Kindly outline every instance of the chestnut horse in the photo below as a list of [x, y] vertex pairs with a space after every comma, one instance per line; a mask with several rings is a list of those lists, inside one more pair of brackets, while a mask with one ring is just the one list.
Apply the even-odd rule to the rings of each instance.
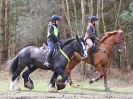
[[[107, 72], [109, 67], [109, 63], [110, 57], [112, 50], [113, 46], [116, 45], [120, 47], [120, 49], [124, 49], [126, 48], [125, 43], [124, 35], [122, 30], [118, 30], [118, 31], [109, 32], [105, 33], [101, 40], [100, 41], [100, 47], [98, 52], [94, 53], [94, 57], [95, 69], [95, 73], [99, 74], [98, 75], [97, 77], [93, 77], [90, 81], [90, 83], [94, 83], [93, 82], [98, 80], [102, 78], [103, 76], [104, 78], [104, 84], [105, 90], [109, 90], [109, 88], [107, 82]], [[66, 73], [69, 77], [69, 81], [70, 85], [74, 83], [72, 82], [71, 77], [71, 71], [81, 60], [78, 54], [75, 53], [72, 58], [68, 64], [66, 69]], [[86, 59], [82, 61], [89, 64], [90, 63], [89, 59], [89, 55], [87, 58], [88, 59]], [[89, 48], [88, 50], [88, 56], [89, 54]]]

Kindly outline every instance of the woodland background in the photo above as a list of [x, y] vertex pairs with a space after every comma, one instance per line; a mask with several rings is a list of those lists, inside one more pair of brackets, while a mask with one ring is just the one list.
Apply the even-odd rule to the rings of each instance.
[[[43, 43], [46, 43], [47, 27], [48, 24], [50, 20], [51, 15], [60, 15], [63, 17], [62, 24], [61, 28], [62, 38], [65, 39], [75, 36], [77, 34], [81, 36], [85, 33], [88, 20], [91, 16], [96, 15], [99, 19], [98, 23], [97, 24], [97, 31], [99, 38], [104, 35], [102, 34], [107, 31], [111, 31], [119, 29], [121, 29], [124, 31], [126, 40], [127, 51], [122, 53], [119, 53], [117, 48], [116, 47], [113, 49], [113, 53], [111, 57], [111, 66], [114, 68], [118, 68], [126, 70], [128, 69], [133, 70], [133, 1], [131, 0], [0, 0], [0, 64], [2, 64], [7, 60], [14, 57], [17, 53], [20, 50], [24, 47], [31, 45], [38, 46], [38, 47], [43, 45]], [[83, 67], [83, 70], [86, 70], [86, 67]]]

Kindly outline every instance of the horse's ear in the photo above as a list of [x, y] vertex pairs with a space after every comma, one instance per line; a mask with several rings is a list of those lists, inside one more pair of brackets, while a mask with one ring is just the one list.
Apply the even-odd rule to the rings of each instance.
[[76, 40], [79, 41], [79, 38], [76, 34]]

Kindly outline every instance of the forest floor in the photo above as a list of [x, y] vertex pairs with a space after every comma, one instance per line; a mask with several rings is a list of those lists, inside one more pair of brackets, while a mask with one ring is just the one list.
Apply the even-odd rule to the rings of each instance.
[[[21, 91], [13, 92], [9, 91], [9, 77], [7, 73], [3, 72], [0, 73], [0, 99], [133, 99], [133, 82], [132, 77], [133, 79], [133, 73], [131, 72], [127, 73], [121, 72], [123, 71], [119, 72], [116, 70], [111, 70], [110, 76], [109, 77], [108, 84], [110, 88], [110, 91], [108, 92], [104, 91], [103, 80], [100, 80], [92, 84], [89, 84], [89, 79], [87, 79], [81, 76], [77, 73], [76, 75], [74, 74], [72, 74], [73, 82], [80, 86], [74, 87], [72, 87], [68, 85], [67, 84], [66, 88], [56, 93], [52, 93], [48, 92], [48, 84], [50, 77], [52, 73], [46, 71], [36, 72], [30, 77], [33, 79], [34, 83], [34, 89], [30, 91], [27, 89], [23, 87], [23, 82], [22, 78], [20, 81], [20, 85]], [[46, 75], [50, 75], [48, 76], [46, 78]]]

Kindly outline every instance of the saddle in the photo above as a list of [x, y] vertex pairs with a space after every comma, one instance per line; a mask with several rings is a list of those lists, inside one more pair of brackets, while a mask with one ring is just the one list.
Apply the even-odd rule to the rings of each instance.
[[[46, 44], [42, 44], [44, 45], [39, 48], [43, 50], [43, 51], [44, 56], [46, 52], [47, 53], [49, 50], [48, 46]], [[55, 45], [54, 50], [52, 53], [51, 58], [51, 59], [55, 57], [56, 53], [59, 49], [59, 45]]]
[[46, 44], [42, 44], [44, 45], [39, 48], [45, 51], [44, 52], [44, 53], [48, 51], [48, 46]]

